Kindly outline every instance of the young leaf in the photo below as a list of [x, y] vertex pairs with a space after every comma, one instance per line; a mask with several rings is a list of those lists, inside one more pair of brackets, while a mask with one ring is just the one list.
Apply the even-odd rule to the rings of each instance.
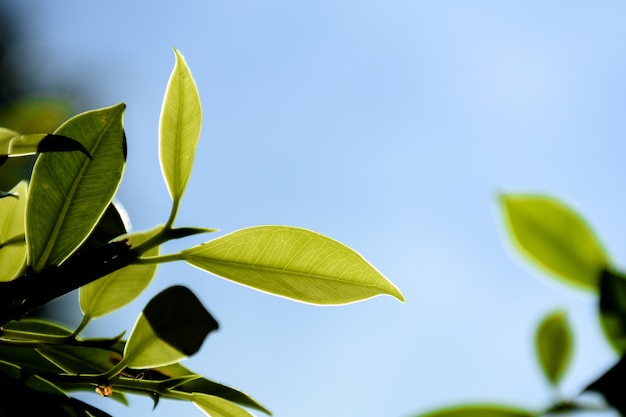
[[41, 155], [36, 162], [32, 176], [30, 192], [26, 210], [26, 238], [30, 263], [36, 272], [50, 265], [58, 265], [66, 259], [83, 243], [95, 226], [110, 202], [120, 182], [125, 163], [125, 141], [122, 122], [124, 103], [104, 109], [91, 111], [74, 117], [61, 126], [54, 134], [78, 138], [93, 158], [93, 161], [80, 153], [49, 153]]
[[235, 282], [263, 291], [295, 300], [316, 304], [343, 304], [357, 301], [383, 294], [391, 295], [404, 302], [401, 292], [370, 264], [355, 251], [336, 241], [320, 234], [305, 229], [283, 226], [258, 226], [237, 231], [181, 252], [184, 260], [194, 266]]
[[191, 172], [196, 146], [198, 141], [201, 127], [201, 106], [196, 86], [185, 60], [181, 53], [175, 49], [176, 62], [167, 86], [162, 106], [159, 127], [159, 155], [163, 174], [172, 200], [177, 204], [181, 199]]
[[546, 196], [518, 195], [502, 195], [501, 200], [507, 227], [513, 241], [521, 252], [538, 266], [551, 273], [564, 282], [586, 290], [597, 290], [600, 271], [608, 266], [610, 262], [606, 253], [592, 230], [582, 218], [570, 208], [557, 200]]
[[24, 236], [24, 222], [25, 210], [27, 199], [27, 181], [22, 181], [11, 190], [11, 194], [15, 195], [19, 198], [12, 198], [0, 199], [0, 281], [8, 281], [18, 276], [23, 271], [26, 261], [26, 246], [22, 238], [20, 238], [20, 243], [5, 244], [18, 236]]
[[[102, 317], [130, 303], [148, 287], [157, 270], [157, 264], [149, 264], [145, 265], [130, 265], [92, 282], [79, 289], [79, 305], [84, 315], [93, 318]], [[127, 236], [129, 243], [134, 247], [159, 232], [161, 227], [147, 232], [134, 233]], [[159, 254], [159, 248], [155, 247], [144, 253], [149, 256], [155, 256]]]
[[140, 315], [125, 346], [123, 362], [130, 368], [149, 368], [168, 365], [179, 361], [197, 352], [208, 333], [217, 329], [218, 324], [190, 290], [181, 286], [173, 286], [156, 295], [148, 304]]
[[198, 393], [192, 393], [192, 402], [209, 417], [255, 417], [244, 409], [237, 405], [231, 402], [219, 397]]
[[626, 354], [626, 277], [622, 274], [607, 270], [602, 273], [600, 281], [600, 297], [599, 304], [601, 325], [605, 335], [613, 348], [621, 355]]
[[542, 370], [547, 379], [552, 385], [557, 386], [568, 367], [571, 360], [573, 348], [573, 339], [571, 330], [564, 311], [554, 311], [545, 317], [538, 326], [535, 341], [537, 355]]
[[417, 417], [531, 417], [536, 415], [536, 413], [509, 406], [489, 404], [470, 404], [466, 405], [460, 405], [441, 409], [418, 415]]

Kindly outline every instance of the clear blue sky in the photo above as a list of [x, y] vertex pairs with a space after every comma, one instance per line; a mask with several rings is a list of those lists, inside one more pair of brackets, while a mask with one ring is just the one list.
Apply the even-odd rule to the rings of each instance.
[[[139, 311], [152, 295], [175, 282], [191, 286], [222, 326], [186, 364], [207, 377], [245, 390], [281, 417], [407, 417], [437, 406], [465, 401], [494, 401], [540, 409], [551, 396], [534, 361], [532, 338], [536, 322], [554, 307], [567, 309], [578, 341], [572, 368], [565, 382], [566, 394], [576, 393], [616, 359], [599, 334], [594, 298], [552, 284], [515, 256], [505, 241], [495, 197], [498, 192], [541, 192], [559, 196], [585, 214], [618, 265], [626, 260], [625, 140], [626, 68], [626, 3], [619, 1], [330, 1], [110, 1], [105, 2], [21, 0], [18, 7], [27, 13], [28, 36], [25, 50], [41, 51], [32, 68], [33, 77], [59, 77], [91, 92], [93, 108], [125, 101], [129, 159], [119, 195], [137, 231], [165, 221], [171, 204], [157, 164], [157, 125], [163, 92], [174, 61], [174, 45], [186, 56], [199, 88], [204, 110], [203, 134], [177, 225], [219, 227], [223, 233], [258, 224], [285, 224], [309, 228], [334, 238], [358, 250], [405, 293], [405, 305], [387, 296], [343, 307], [321, 308], [269, 296], [208, 275], [183, 264], [165, 265], [146, 294], [121, 312], [91, 324], [91, 334], [114, 335], [131, 328]], [[153, 413], [149, 400], [133, 397], [130, 410], [94, 395], [82, 397], [116, 415], [203, 415], [190, 404], [163, 401]]]

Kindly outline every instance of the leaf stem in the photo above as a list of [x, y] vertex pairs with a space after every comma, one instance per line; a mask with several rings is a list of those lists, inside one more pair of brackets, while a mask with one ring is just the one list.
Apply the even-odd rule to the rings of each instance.
[[141, 265], [142, 264], [146, 265], [147, 264], [157, 264], [185, 260], [181, 253], [177, 253], [173, 254], [154, 256], [141, 257], [136, 260], [135, 264]]

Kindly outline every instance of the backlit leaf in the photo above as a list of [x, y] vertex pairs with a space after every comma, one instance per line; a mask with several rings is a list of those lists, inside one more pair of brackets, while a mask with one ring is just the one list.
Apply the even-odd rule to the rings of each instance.
[[168, 365], [179, 361], [197, 352], [208, 333], [218, 328], [218, 324], [191, 291], [181, 286], [174, 286], [168, 288], [155, 296], [148, 304], [140, 315], [133, 329], [124, 349], [124, 360], [129, 368], [150, 368]]
[[47, 266], [60, 264], [76, 250], [90, 234], [110, 202], [119, 185], [125, 163], [125, 141], [122, 122], [124, 103], [108, 108], [87, 112], [70, 119], [54, 133], [75, 138], [83, 144], [93, 159], [77, 152], [43, 154], [38, 158], [33, 171], [29, 196], [26, 212], [26, 238], [30, 262], [35, 271], [39, 271]]
[[193, 403], [208, 416], [213, 417], [255, 417], [247, 411], [241, 407], [231, 402], [219, 397], [198, 393], [192, 393], [192, 399]]
[[[19, 197], [17, 198], [6, 198], [0, 199], [0, 281], [8, 281], [20, 275], [25, 266], [26, 260], [26, 245], [24, 239], [25, 228], [24, 224], [26, 201], [27, 203], [27, 181], [22, 181], [9, 192]], [[17, 242], [13, 242], [16, 238]]]
[[[131, 265], [116, 271], [84, 286], [79, 289], [79, 304], [83, 314], [92, 318], [97, 318], [108, 314], [128, 304], [141, 294], [148, 286], [156, 273], [158, 264], [146, 264], [144, 265]], [[130, 234], [127, 238], [132, 247], [136, 246], [160, 231], [161, 226], [150, 231]], [[148, 256], [155, 256], [159, 254], [159, 247], [155, 247], [144, 253]]]
[[346, 246], [325, 236], [305, 229], [283, 226], [258, 226], [237, 231], [181, 252], [185, 261], [194, 266], [235, 282], [263, 291], [299, 301], [317, 304], [343, 304], [357, 301], [383, 294], [391, 295], [404, 302], [404, 298], [398, 289], [360, 255]]
[[536, 350], [539, 362], [542, 370], [548, 381], [553, 385], [557, 386], [567, 369], [571, 360], [573, 348], [573, 339], [572, 332], [564, 312], [562, 311], [555, 311], [545, 317], [540, 323], [537, 330], [535, 342]]
[[535, 416], [536, 413], [509, 406], [488, 404], [468, 404], [449, 407], [418, 415], [417, 417], [528, 417]]
[[183, 56], [178, 50], [174, 50], [176, 58], [176, 62], [167, 86], [162, 106], [159, 127], [159, 154], [162, 170], [171, 198], [175, 201], [179, 201], [182, 197], [190, 175], [193, 163], [194, 155], [200, 132], [202, 115], [199, 97], [195, 83]]
[[608, 266], [610, 262], [607, 255], [593, 231], [580, 215], [558, 200], [544, 196], [522, 195], [503, 195], [501, 201], [507, 227], [513, 241], [520, 251], [538, 266], [551, 273], [564, 282], [585, 290], [597, 290], [600, 272]]

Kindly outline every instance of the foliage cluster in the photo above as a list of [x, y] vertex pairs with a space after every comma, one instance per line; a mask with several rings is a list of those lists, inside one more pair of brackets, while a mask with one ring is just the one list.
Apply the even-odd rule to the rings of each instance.
[[[346, 304], [386, 293], [403, 301], [400, 291], [355, 251], [330, 238], [305, 229], [274, 225], [244, 228], [176, 253], [161, 254], [160, 247], [166, 242], [216, 230], [197, 227], [174, 227], [175, 219], [190, 175], [201, 126], [201, 106], [196, 86], [183, 56], [175, 49], [176, 62], [167, 85], [159, 123], [159, 153], [161, 168], [173, 205], [167, 221], [149, 230], [129, 233], [113, 200], [123, 175], [127, 150], [123, 124], [124, 104], [86, 112], [67, 120], [52, 134], [24, 134], [8, 129], [0, 129], [0, 163], [14, 157], [38, 154], [31, 178], [0, 194], [0, 404], [0, 414], [79, 416], [106, 416], [105, 412], [69, 396], [70, 391], [90, 390], [126, 404], [126, 394], [148, 395], [156, 405], [162, 397], [192, 402], [207, 415], [215, 417], [239, 417], [251, 415], [247, 408], [270, 414], [267, 409], [245, 393], [210, 380], [182, 366], [180, 361], [197, 352], [208, 334], [219, 326], [192, 291], [182, 286], [169, 286], [148, 302], [126, 339], [121, 335], [110, 338], [83, 338], [79, 336], [92, 319], [100, 318], [130, 303], [148, 287], [160, 263], [182, 261], [212, 274], [264, 292], [311, 304]], [[33, 310], [76, 288], [83, 317], [77, 329], [69, 329], [53, 321], [28, 317]]]
[[534, 417], [595, 411], [607, 411], [606, 405], [591, 401], [581, 394], [588, 392], [600, 393], [609, 407], [626, 416], [626, 397], [623, 392], [623, 386], [626, 379], [626, 288], [626, 275], [615, 267], [597, 236], [582, 216], [562, 201], [545, 195], [506, 194], [500, 197], [501, 208], [508, 233], [515, 248], [536, 267], [562, 284], [590, 293], [598, 297], [598, 312], [600, 325], [608, 342], [620, 358], [614, 366], [572, 398], [565, 397], [561, 391], [560, 385], [570, 365], [574, 347], [573, 332], [565, 311], [557, 310], [550, 312], [540, 321], [535, 334], [535, 350], [538, 363], [547, 382], [555, 390], [554, 401], [541, 410], [524, 409], [514, 406], [499, 404], [460, 404], [419, 415], [419, 417]]

